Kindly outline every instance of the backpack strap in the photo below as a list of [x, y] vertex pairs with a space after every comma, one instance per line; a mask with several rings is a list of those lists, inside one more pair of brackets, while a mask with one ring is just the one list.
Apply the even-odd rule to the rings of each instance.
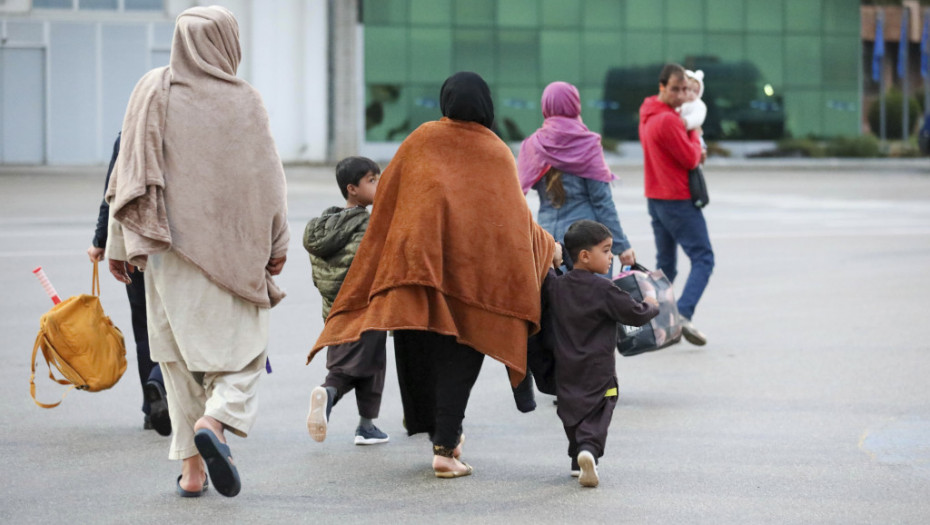
[[93, 267], [92, 286], [92, 295], [99, 297], [100, 293], [100, 288], [98, 268], [98, 261], [94, 261]]
[[71, 384], [71, 387], [62, 395], [62, 399], [53, 404], [48, 404], [40, 402], [36, 399], [35, 374], [35, 366], [38, 348], [43, 341], [44, 336], [44, 332], [40, 331], [36, 339], [33, 351], [31, 363], [30, 390], [31, 397], [38, 406], [48, 409], [56, 407], [62, 402], [65, 397], [75, 386], [68, 381], [55, 378], [52, 373], [48, 357], [43, 346], [43, 356], [49, 369], [49, 378], [54, 381], [60, 384], [65, 385]]

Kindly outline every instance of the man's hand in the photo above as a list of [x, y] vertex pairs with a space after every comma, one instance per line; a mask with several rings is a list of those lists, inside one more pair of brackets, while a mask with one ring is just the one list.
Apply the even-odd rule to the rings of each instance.
[[87, 251], [88, 256], [90, 260], [90, 262], [94, 263], [103, 260], [104, 252], [104, 248], [99, 248], [94, 246], [90, 246]]
[[136, 267], [124, 261], [110, 259], [108, 260], [110, 273], [119, 281], [125, 284], [131, 284], [132, 280], [129, 274], [134, 273], [136, 269]]
[[286, 255], [278, 258], [271, 258], [266, 266], [266, 268], [272, 276], [279, 275], [282, 271], [286, 261]]
[[643, 302], [646, 303], [651, 304], [658, 307], [659, 306], [658, 302], [656, 298], [652, 296], [647, 296], [643, 298]]
[[631, 248], [622, 252], [619, 256], [622, 265], [627, 266], [633, 266], [636, 262], [634, 250]]

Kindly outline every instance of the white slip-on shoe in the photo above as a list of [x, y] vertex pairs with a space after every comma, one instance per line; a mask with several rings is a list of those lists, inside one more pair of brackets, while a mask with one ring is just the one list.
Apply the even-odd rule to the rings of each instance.
[[579, 484], [584, 487], [597, 487], [599, 482], [595, 458], [591, 452], [584, 450], [578, 454], [577, 458], [580, 469]]
[[328, 392], [323, 386], [317, 386], [311, 393], [310, 407], [307, 419], [307, 427], [311, 438], [318, 442], [324, 441], [326, 436], [328, 419], [326, 412], [328, 401]]
[[702, 346], [707, 344], [707, 337], [699, 330], [695, 327], [689, 319], [682, 317], [682, 334], [687, 341], [696, 346]]

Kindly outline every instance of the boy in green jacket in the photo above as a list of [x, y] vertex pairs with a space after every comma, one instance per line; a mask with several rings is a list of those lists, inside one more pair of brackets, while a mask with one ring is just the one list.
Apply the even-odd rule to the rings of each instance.
[[[304, 232], [303, 245], [310, 255], [313, 281], [323, 298], [323, 318], [327, 317], [370, 221], [367, 207], [373, 203], [380, 172], [379, 165], [366, 157], [349, 157], [336, 164], [336, 180], [346, 201], [345, 207], [332, 207], [325, 210], [322, 215], [309, 221]], [[360, 419], [355, 436], [355, 445], [368, 445], [388, 442], [389, 436], [376, 427], [372, 421], [378, 417], [384, 384], [386, 361], [386, 332], [372, 331], [364, 333], [359, 341], [328, 347], [326, 366], [329, 372], [323, 384], [313, 389], [307, 421], [308, 432], [314, 440], [321, 442], [326, 438], [327, 425], [332, 407], [348, 392], [355, 389]]]

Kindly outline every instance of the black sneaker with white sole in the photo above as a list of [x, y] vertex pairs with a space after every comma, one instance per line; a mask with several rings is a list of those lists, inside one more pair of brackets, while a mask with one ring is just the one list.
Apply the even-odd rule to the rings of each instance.
[[389, 441], [389, 436], [377, 427], [373, 425], [369, 428], [366, 428], [361, 425], [357, 427], [355, 435], [355, 445], [371, 445], [385, 443]]
[[152, 428], [159, 434], [163, 436], [171, 435], [172, 429], [167, 400], [166, 392], [162, 384], [154, 380], [150, 380], [143, 386], [143, 393], [150, 407], [150, 411], [148, 418]]

